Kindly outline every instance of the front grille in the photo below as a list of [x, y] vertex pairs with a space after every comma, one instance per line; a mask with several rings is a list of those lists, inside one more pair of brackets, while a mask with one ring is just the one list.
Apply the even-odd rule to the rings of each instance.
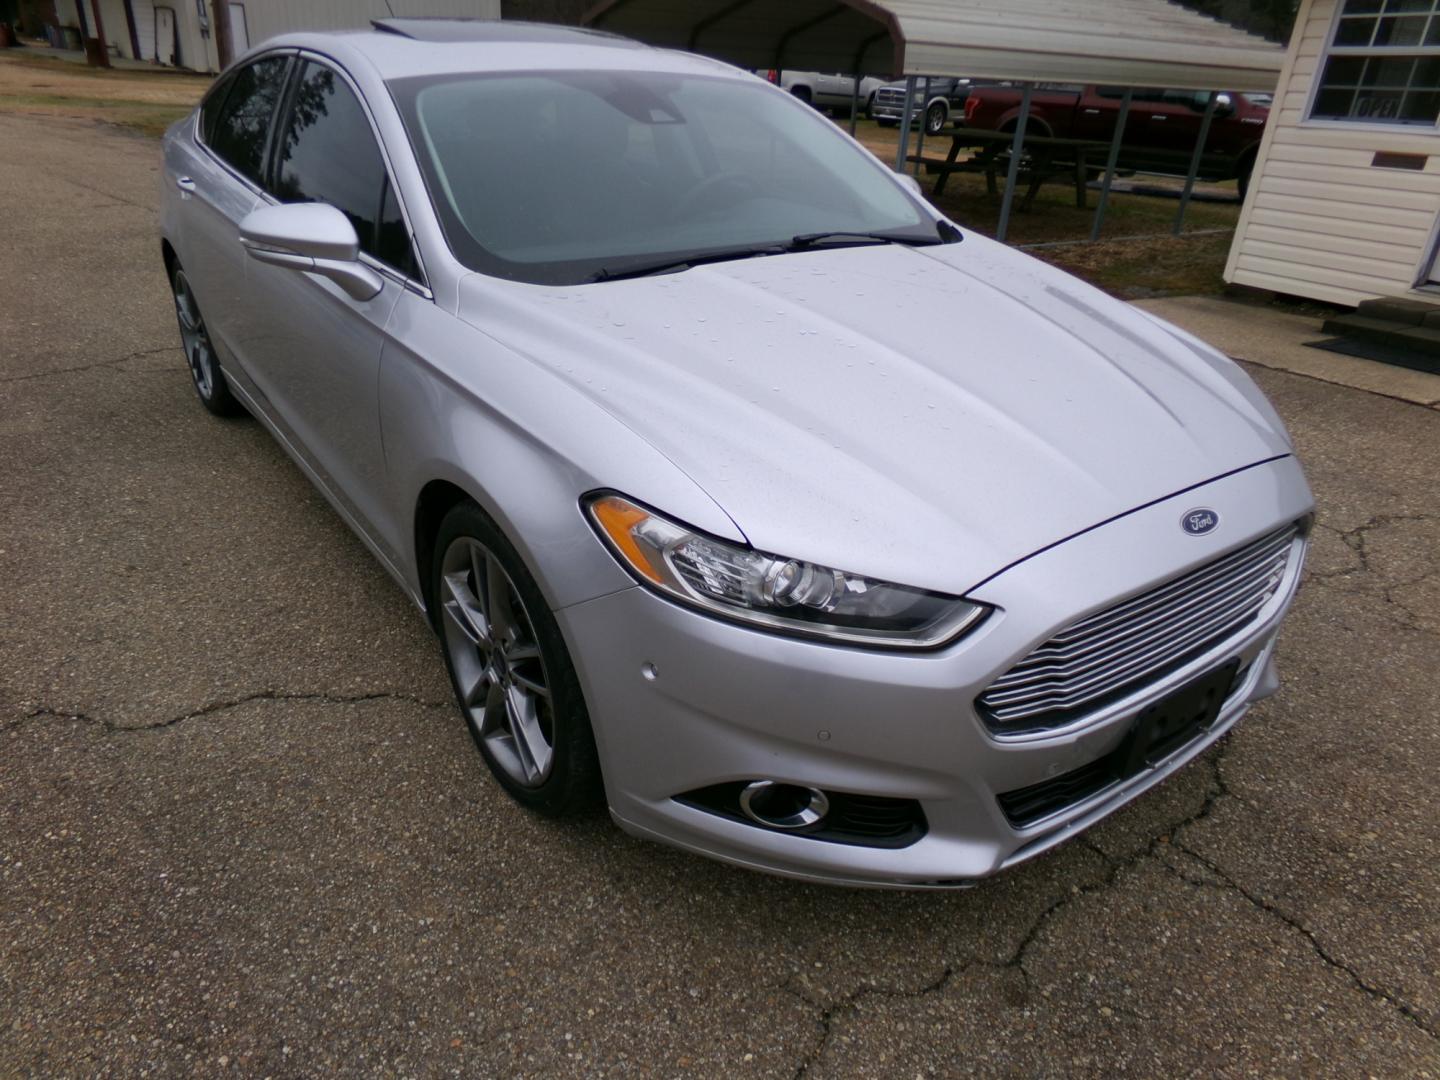
[[1001, 734], [1021, 734], [1058, 728], [1125, 696], [1179, 668], [1233, 636], [1256, 619], [1282, 582], [1298, 530], [1297, 525], [1289, 525], [1172, 581], [1078, 621], [1047, 640], [995, 682], [977, 699], [978, 711], [991, 730]]
[[905, 98], [905, 92], [901, 89], [890, 89], [882, 88], [876, 92], [875, 98], [876, 104], [881, 104], [899, 106], [903, 106]]

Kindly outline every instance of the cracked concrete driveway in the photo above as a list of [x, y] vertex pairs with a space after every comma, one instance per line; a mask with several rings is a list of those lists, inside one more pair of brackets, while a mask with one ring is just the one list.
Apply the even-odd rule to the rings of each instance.
[[602, 819], [548, 824], [512, 807], [484, 772], [450, 700], [438, 651], [420, 617], [254, 422], [216, 422], [194, 402], [179, 352], [155, 235], [157, 145], [85, 124], [0, 117], [0, 569], [0, 1075], [271, 1074], [785, 1076], [1440, 1075], [1440, 825], [1434, 779], [1440, 766], [1440, 413], [1278, 371], [1256, 373], [1293, 429], [1323, 509], [1308, 578], [1281, 644], [1284, 692], [1252, 713], [1216, 751], [1083, 838], [973, 891], [949, 895], [847, 892], [764, 878], [632, 841]]

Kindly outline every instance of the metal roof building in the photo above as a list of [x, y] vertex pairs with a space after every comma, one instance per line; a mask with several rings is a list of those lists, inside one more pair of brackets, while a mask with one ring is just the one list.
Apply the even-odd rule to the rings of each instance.
[[711, 55], [746, 68], [792, 68], [905, 75], [961, 75], [985, 79], [1252, 91], [1273, 91], [1285, 55], [1282, 47], [1165, 0], [841, 0], [632, 0], [601, 0], [585, 15], [585, 23], [652, 43]]

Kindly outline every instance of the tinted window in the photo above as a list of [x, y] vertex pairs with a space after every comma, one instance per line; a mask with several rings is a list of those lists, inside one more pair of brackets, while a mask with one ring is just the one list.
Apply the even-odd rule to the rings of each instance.
[[[397, 263], [397, 255], [382, 256], [378, 233], [382, 199], [387, 186], [384, 165], [366, 115], [353, 92], [333, 69], [308, 61], [296, 88], [291, 114], [277, 150], [275, 194], [282, 202], [323, 202], [338, 208], [350, 219], [359, 238], [361, 250], [390, 263]], [[396, 246], [392, 235], [388, 246]]]
[[232, 83], [231, 78], [227, 77], [217, 83], [206, 96], [201, 107], [201, 131], [203, 140], [208, 144], [211, 140], [216, 118], [224, 102]]
[[216, 118], [210, 136], [211, 148], [240, 173], [256, 183], [260, 183], [266, 141], [282, 90], [289, 61], [286, 56], [259, 60], [236, 72]]
[[379, 220], [375, 257], [394, 267], [412, 279], [419, 280], [420, 274], [414, 258], [407, 228], [392, 186], [387, 180], [385, 184]]

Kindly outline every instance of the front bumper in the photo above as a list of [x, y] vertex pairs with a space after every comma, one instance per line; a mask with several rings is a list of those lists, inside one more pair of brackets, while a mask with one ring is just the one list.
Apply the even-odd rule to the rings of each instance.
[[[975, 631], [944, 650], [902, 653], [845, 648], [762, 633], [694, 612], [636, 587], [557, 612], [580, 674], [600, 751], [612, 813], [626, 831], [736, 864], [808, 880], [869, 886], [948, 887], [963, 886], [1045, 850], [1098, 820], [1186, 764], [1234, 724], [1250, 703], [1277, 688], [1271, 660], [1276, 632], [1299, 581], [1300, 553], [1291, 558], [1282, 586], [1252, 624], [1187, 665], [1058, 731], [1007, 739], [991, 734], [975, 712], [974, 700], [992, 681], [1059, 628], [1130, 595], [1145, 591], [1311, 512], [1314, 504], [1297, 462], [1288, 457], [1248, 469], [1139, 510], [1018, 563], [967, 594], [998, 609]], [[1233, 659], [1245, 673], [1212, 726], [1158, 764], [1020, 829], [1010, 825], [996, 797], [1080, 768], [1114, 751], [1128, 735], [1136, 714], [1192, 679]], [[677, 802], [675, 797], [710, 785], [763, 778], [833, 791], [920, 801], [928, 827], [923, 837], [903, 848], [878, 848], [774, 831]], [[1202, 539], [1189, 536], [1178, 525], [1182, 513], [1198, 504], [1220, 509], [1223, 526]]]
[[[899, 103], [886, 103], [876, 102], [870, 107], [869, 114], [872, 119], [890, 119], [898, 121], [903, 120], [904, 112], [904, 105], [903, 101]], [[923, 102], [917, 102], [912, 113], [912, 122], [924, 112]]]

